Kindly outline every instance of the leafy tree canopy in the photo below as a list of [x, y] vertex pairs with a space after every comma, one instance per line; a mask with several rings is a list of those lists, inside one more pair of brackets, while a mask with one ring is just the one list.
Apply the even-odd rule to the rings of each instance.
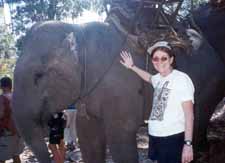
[[51, 20], [62, 20], [66, 18], [70, 18], [73, 20], [77, 17], [82, 15], [83, 11], [86, 10], [93, 10], [99, 13], [103, 12], [104, 9], [102, 4], [104, 0], [18, 0], [16, 4], [16, 8], [13, 11], [12, 15], [13, 26], [13, 30], [15, 34], [21, 36], [18, 40], [16, 45], [19, 51], [21, 48], [21, 44], [23, 40], [22, 35], [26, 33], [27, 29], [29, 29], [34, 23], [42, 21]]
[[0, 58], [4, 58], [7, 59], [15, 56], [16, 50], [14, 46], [15, 46], [15, 43], [13, 35], [9, 32], [9, 30], [6, 25], [0, 25]]
[[61, 20], [64, 18], [69, 17], [74, 18], [82, 14], [83, 10], [86, 9], [90, 9], [91, 5], [89, 1], [90, 0], [21, 0], [17, 5], [16, 9], [14, 10], [14, 14], [13, 19], [14, 29], [16, 33], [24, 33], [26, 30], [28, 28], [33, 24], [36, 22], [50, 20]]
[[0, 77], [7, 75], [12, 77], [14, 67], [15, 67], [16, 58], [16, 54], [15, 43], [13, 36], [9, 31], [8, 27], [4, 25], [0, 25]]

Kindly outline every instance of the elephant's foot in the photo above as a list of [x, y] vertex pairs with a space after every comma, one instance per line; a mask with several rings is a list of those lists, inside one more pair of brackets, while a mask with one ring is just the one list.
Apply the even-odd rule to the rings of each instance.
[[49, 154], [47, 146], [44, 140], [43, 135], [40, 134], [42, 133], [41, 129], [37, 128], [30, 128], [29, 130], [31, 137], [26, 135], [24, 135], [24, 139], [25, 139], [27, 144], [31, 149], [37, 158], [40, 163], [51, 163], [51, 161], [50, 154]]

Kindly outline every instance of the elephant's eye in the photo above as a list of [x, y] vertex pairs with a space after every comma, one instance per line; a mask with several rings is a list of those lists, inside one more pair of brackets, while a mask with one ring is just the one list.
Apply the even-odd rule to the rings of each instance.
[[44, 75], [43, 73], [39, 72], [37, 73], [35, 73], [34, 78], [34, 83], [37, 87], [40, 80]]

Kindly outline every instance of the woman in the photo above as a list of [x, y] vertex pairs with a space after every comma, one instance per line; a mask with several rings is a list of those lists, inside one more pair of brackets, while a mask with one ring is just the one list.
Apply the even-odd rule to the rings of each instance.
[[178, 70], [174, 69], [175, 57], [173, 53], [172, 49], [168, 42], [164, 41], [158, 42], [148, 49], [154, 67], [158, 72], [155, 76], [137, 67], [134, 63], [131, 54], [123, 50], [121, 53], [122, 60], [120, 61], [122, 65], [138, 74], [142, 79], [152, 84], [154, 89], [153, 104], [152, 111], [149, 120], [148, 130], [149, 134], [151, 150], [150, 149], [149, 155], [150, 159], [159, 161], [157, 163], [185, 163], [189, 162], [193, 160], [192, 138], [193, 130], [193, 114], [194, 92], [194, 87], [192, 82], [188, 75]]

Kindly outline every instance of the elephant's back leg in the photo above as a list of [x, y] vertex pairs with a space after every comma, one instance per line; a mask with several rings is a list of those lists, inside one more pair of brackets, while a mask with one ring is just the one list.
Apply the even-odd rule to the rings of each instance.
[[105, 111], [104, 114], [104, 120], [106, 135], [106, 139], [114, 162], [119, 163], [138, 163], [138, 154], [137, 149], [136, 134], [140, 123], [139, 121], [141, 117], [140, 110], [138, 110], [139, 106], [135, 101], [131, 99], [132, 103], [125, 100], [120, 99], [117, 100], [117, 102], [113, 102], [108, 101], [109, 104], [110, 102], [110, 107], [106, 109], [110, 110], [112, 111]]
[[[136, 94], [136, 92], [131, 89], [127, 90], [123, 90], [123, 88], [117, 87], [113, 89], [121, 93], [118, 95], [113, 94], [108, 98], [105, 101], [108, 107], [104, 109], [103, 114], [105, 127], [107, 144], [109, 148], [112, 155], [113, 161], [117, 163], [138, 163], [138, 156], [137, 147], [136, 134], [143, 117], [143, 113], [141, 108], [143, 103], [142, 97]], [[136, 90], [138, 90], [139, 87], [137, 86]]]
[[118, 126], [116, 129], [115, 127], [113, 128], [109, 127], [107, 130], [107, 143], [109, 147], [110, 151], [112, 155], [113, 161], [115, 161], [117, 163], [138, 163], [138, 155], [137, 148], [136, 135], [136, 131], [125, 131], [124, 128]]
[[101, 121], [101, 120], [89, 116], [88, 120], [87, 117], [79, 115], [79, 112], [77, 115], [77, 131], [80, 146], [83, 158], [85, 163], [104, 163], [105, 161], [105, 149], [106, 145], [105, 138], [105, 134], [103, 126], [103, 124]]

